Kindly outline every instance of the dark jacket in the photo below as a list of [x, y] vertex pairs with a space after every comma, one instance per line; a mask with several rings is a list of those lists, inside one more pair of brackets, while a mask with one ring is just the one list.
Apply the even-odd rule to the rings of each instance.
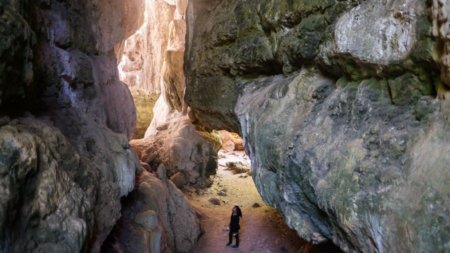
[[240, 229], [239, 220], [239, 215], [233, 215], [232, 213], [231, 217], [230, 226], [229, 224], [230, 230], [230, 231], [235, 232], [236, 232]]

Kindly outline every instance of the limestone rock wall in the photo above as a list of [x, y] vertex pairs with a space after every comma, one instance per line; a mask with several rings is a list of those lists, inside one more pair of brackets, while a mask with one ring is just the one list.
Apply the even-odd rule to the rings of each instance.
[[[161, 163], [166, 166], [169, 178], [177, 174], [177, 186], [181, 187], [185, 184], [191, 184], [202, 188], [212, 183], [210, 176], [215, 174], [215, 170], [217, 166], [217, 153], [220, 148], [222, 139], [216, 131], [205, 129], [202, 125], [198, 125], [194, 114], [189, 115], [187, 106], [184, 101], [185, 87], [185, 77], [183, 71], [186, 29], [185, 12], [187, 1], [163, 1], [155, 0], [149, 2], [147, 6], [147, 20], [143, 27], [133, 36], [126, 41], [123, 60], [119, 65], [125, 78], [121, 80], [127, 83], [129, 87], [145, 90], [150, 93], [161, 93], [153, 108], [153, 117], [143, 139], [133, 140], [132, 144], [142, 161], [151, 165], [154, 171]], [[147, 79], [141, 75], [156, 72], [158, 76]], [[147, 83], [158, 84], [158, 88]]]
[[122, 48], [122, 53], [118, 55], [119, 59], [120, 79], [130, 87], [136, 87], [148, 93], [160, 94], [161, 90], [160, 85], [163, 65], [165, 57], [165, 52], [168, 46], [169, 40], [169, 27], [171, 22], [174, 18], [176, 9], [176, 5], [167, 2], [163, 0], [151, 0], [146, 2], [145, 10], [145, 21], [141, 28], [134, 34], [118, 46]]
[[[200, 124], [193, 114], [189, 115], [187, 106], [184, 101], [185, 79], [183, 72], [183, 61], [186, 27], [184, 15], [187, 4], [186, 0], [170, 1], [150, 0], [147, 5], [146, 22], [140, 30], [123, 44], [115, 47], [123, 51], [123, 57], [119, 67], [121, 79], [134, 91], [146, 93], [161, 94], [153, 107], [153, 112], [150, 124], [137, 126], [139, 130], [146, 129], [145, 134], [130, 142], [141, 161], [143, 172], [137, 175], [135, 190], [123, 201], [122, 217], [102, 247], [102, 252], [191, 252], [201, 232], [200, 224], [195, 213], [184, 196], [178, 189], [188, 184], [197, 187], [207, 187], [212, 183], [211, 176], [216, 173], [218, 154], [222, 139], [218, 132], [206, 129]], [[149, 101], [145, 99], [136, 101], [140, 108], [148, 108]], [[137, 117], [139, 121], [150, 113], [143, 113]]]
[[136, 151], [141, 161], [150, 165], [153, 172], [162, 164], [166, 165], [168, 177], [177, 181], [176, 185], [180, 188], [188, 184], [195, 187], [205, 187], [209, 186], [214, 182], [210, 177], [216, 174], [218, 158], [218, 152], [222, 145], [222, 136], [216, 131], [206, 131], [198, 126], [194, 125], [187, 115], [168, 120], [165, 125], [161, 127], [157, 134], [143, 139], [133, 140], [130, 143]]
[[231, 133], [227, 131], [223, 130], [221, 130], [220, 133], [222, 135], [223, 139], [222, 146], [221, 150], [224, 152], [231, 152], [235, 150], [240, 150], [240, 151], [244, 150], [244, 147], [243, 140], [239, 135], [235, 133]]
[[130, 93], [126, 85], [119, 80], [114, 46], [139, 28], [144, 20], [144, 1], [58, 1], [3, 1], [0, 5], [0, 59], [0, 118], [0, 157], [2, 194], [0, 216], [0, 252], [98, 252], [102, 243], [120, 217], [120, 198], [128, 194], [134, 187], [135, 170], [140, 167], [138, 157], [128, 143], [135, 130], [136, 114]]
[[166, 252], [188, 252], [192, 249], [201, 233], [199, 221], [193, 209], [182, 193], [171, 181], [167, 179], [165, 168], [162, 164], [157, 170], [157, 174], [150, 173], [145, 171], [137, 176], [135, 189], [124, 201], [123, 215], [117, 226], [106, 243], [102, 248], [103, 252], [147, 252], [151, 253]]
[[237, 132], [243, 137], [246, 151], [252, 162], [252, 176], [264, 201], [280, 210], [290, 227], [294, 228], [300, 236], [318, 243], [330, 240], [347, 252], [449, 252], [449, 230], [446, 224], [450, 217], [446, 196], [450, 193], [447, 153], [449, 140], [445, 98], [436, 95], [446, 81], [445, 54], [435, 55], [446, 42], [446, 1], [396, 0], [337, 1], [333, 0], [307, 1], [239, 1], [199, 0], [189, 2], [187, 13], [187, 40], [185, 57], [186, 91], [185, 100], [201, 123], [207, 127]]
[[435, 55], [435, 59], [439, 62], [441, 69], [441, 76], [442, 82], [449, 86], [450, 86], [450, 44], [449, 40], [450, 30], [450, 5], [448, 1], [440, 0], [433, 0], [432, 3], [432, 11], [433, 33], [434, 37], [438, 38], [440, 44], [436, 44]]
[[153, 109], [159, 97], [159, 94], [149, 94], [143, 90], [135, 87], [130, 89], [136, 108], [136, 113], [137, 117], [136, 124], [136, 130], [134, 135], [131, 139], [139, 139], [144, 138], [146, 132], [154, 116]]

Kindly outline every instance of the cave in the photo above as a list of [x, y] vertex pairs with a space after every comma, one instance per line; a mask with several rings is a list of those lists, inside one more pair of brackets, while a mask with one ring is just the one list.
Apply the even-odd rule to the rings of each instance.
[[241, 222], [241, 242], [236, 252], [294, 252], [298, 253], [373, 252], [450, 252], [450, 172], [450, 104], [450, 3], [445, 0], [280, 0], [276, 1], [256, 0], [93, 0], [5, 0], [0, 3], [0, 241], [0, 253], [63, 253], [82, 252], [105, 253], [146, 252], [228, 252], [226, 228], [233, 205], [239, 205], [243, 211]]

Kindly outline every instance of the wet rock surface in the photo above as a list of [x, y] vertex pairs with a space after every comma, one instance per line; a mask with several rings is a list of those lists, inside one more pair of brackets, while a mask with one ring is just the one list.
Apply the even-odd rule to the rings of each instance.
[[246, 151], [252, 162], [252, 175], [259, 192], [266, 203], [277, 208], [300, 236], [317, 243], [331, 241], [345, 251], [379, 252], [384, 251], [400, 252], [447, 251], [448, 227], [437, 220], [449, 220], [448, 205], [445, 200], [450, 190], [444, 182], [448, 180], [446, 151], [449, 143], [446, 92], [442, 87], [440, 76], [445, 74], [444, 57], [437, 58], [433, 56], [434, 45], [442, 46], [432, 38], [432, 27], [442, 40], [445, 29], [446, 1], [433, 2], [398, 0], [376, 1], [280, 1], [237, 1], [194, 1], [188, 5], [185, 64], [186, 82], [186, 101], [200, 122], [207, 127], [237, 132], [243, 137]]

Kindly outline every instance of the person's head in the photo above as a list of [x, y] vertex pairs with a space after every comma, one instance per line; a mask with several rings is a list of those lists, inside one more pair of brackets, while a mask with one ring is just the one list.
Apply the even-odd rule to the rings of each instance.
[[240, 206], [235, 205], [232, 210], [232, 212], [237, 214], [238, 216], [242, 217], [242, 213], [240, 208], [238, 207]]

